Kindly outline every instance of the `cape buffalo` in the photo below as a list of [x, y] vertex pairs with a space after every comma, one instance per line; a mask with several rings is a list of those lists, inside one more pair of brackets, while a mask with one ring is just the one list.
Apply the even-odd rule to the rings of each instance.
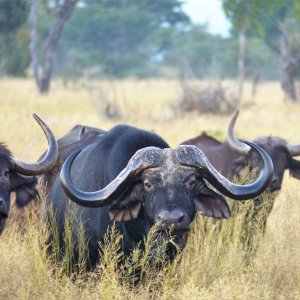
[[[263, 165], [256, 152], [247, 145], [239, 141], [234, 135], [233, 129], [238, 115], [238, 109], [233, 115], [229, 123], [227, 131], [227, 140], [223, 142], [219, 141], [203, 132], [202, 134], [194, 138], [181, 143], [183, 145], [195, 145], [205, 153], [210, 161], [220, 173], [230, 179], [235, 176], [240, 177], [243, 171], [247, 168], [255, 173], [261, 169]], [[258, 221], [261, 227], [263, 233], [265, 230], [268, 215], [271, 213], [277, 193], [281, 188], [284, 172], [288, 169], [291, 175], [300, 180], [300, 162], [292, 158], [300, 154], [300, 145], [291, 144], [279, 137], [275, 136], [262, 136], [254, 139], [253, 141], [268, 153], [273, 163], [274, 171], [272, 178], [267, 190], [269, 193], [268, 201], [263, 203], [263, 197], [259, 197], [255, 199], [255, 209], [246, 215], [247, 219], [246, 222], [251, 221]], [[257, 217], [262, 218], [261, 220], [257, 220]]]
[[70, 131], [57, 141], [58, 143], [59, 149], [73, 144], [79, 141], [83, 138], [87, 138], [87, 136], [91, 136], [99, 134], [103, 134], [107, 133], [104, 130], [84, 125], [75, 125]]
[[[137, 243], [142, 242], [152, 226], [159, 221], [158, 230], [163, 232], [171, 226], [173, 227], [174, 241], [182, 245], [179, 241], [188, 231], [197, 211], [201, 211], [204, 215], [216, 218], [228, 218], [231, 213], [224, 197], [207, 186], [206, 180], [221, 193], [236, 200], [241, 200], [255, 197], [264, 191], [271, 179], [273, 167], [268, 155], [255, 144], [245, 142], [259, 154], [264, 163], [260, 177], [253, 183], [246, 185], [239, 185], [232, 183], [216, 171], [203, 153], [195, 146], [181, 146], [172, 150], [167, 143], [156, 134], [125, 125], [117, 125], [105, 134], [94, 135], [92, 139], [82, 143], [84, 137], [72, 149], [61, 170], [60, 174], [52, 174], [53, 178], [45, 177], [47, 182], [50, 178], [52, 183], [48, 187], [48, 199], [55, 211], [58, 232], [63, 232], [65, 218], [71, 206], [71, 202], [77, 203], [75, 213], [75, 220], [82, 219], [88, 243], [90, 266], [94, 267], [99, 257], [99, 243], [103, 238], [109, 227], [115, 222], [123, 238], [122, 244], [124, 253], [128, 255]], [[75, 257], [78, 250], [76, 227], [73, 232], [75, 237], [74, 249]]]
[[52, 181], [59, 172], [64, 162], [70, 153], [75, 150], [81, 149], [86, 146], [93, 141], [96, 136], [105, 134], [106, 132], [104, 130], [93, 127], [91, 127], [84, 125], [75, 125], [72, 129], [61, 138], [57, 140], [58, 148], [58, 156], [56, 161], [54, 165], [48, 172], [44, 174], [43, 179], [44, 183], [50, 186], [52, 185]]
[[38, 116], [34, 114], [34, 117], [43, 130], [47, 138], [49, 146], [47, 152], [41, 160], [36, 163], [31, 164], [18, 160], [12, 156], [11, 152], [4, 144], [0, 144], [0, 233], [2, 233], [9, 214], [10, 204], [10, 197], [12, 192], [15, 192], [16, 198], [16, 203], [17, 207], [23, 207], [36, 197], [38, 193], [36, 189], [37, 180], [36, 175], [40, 175], [51, 169], [56, 161], [58, 153], [57, 143], [52, 133], [48, 127]]
[[[219, 141], [203, 132], [202, 134], [194, 138], [181, 143], [181, 145], [194, 145], [203, 151], [214, 166], [220, 173], [228, 178], [233, 178], [233, 176], [240, 176], [245, 167], [250, 167], [250, 171], [262, 168], [261, 161], [258, 157], [256, 152], [251, 149], [248, 145], [239, 141], [234, 135], [233, 130], [238, 114], [238, 109], [233, 115], [229, 123], [227, 133], [227, 140], [223, 142]], [[272, 180], [268, 188], [269, 192], [274, 192], [280, 190], [285, 170], [289, 170], [291, 175], [300, 180], [300, 162], [292, 157], [300, 155], [300, 145], [290, 144], [284, 139], [277, 136], [262, 136], [254, 139], [253, 141], [268, 153], [273, 163], [274, 169]]]

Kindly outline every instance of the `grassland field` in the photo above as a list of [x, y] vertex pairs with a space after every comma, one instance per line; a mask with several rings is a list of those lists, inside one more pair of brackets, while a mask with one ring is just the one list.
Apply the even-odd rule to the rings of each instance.
[[[268, 220], [266, 233], [263, 237], [259, 236], [258, 250], [252, 255], [247, 255], [239, 237], [241, 221], [237, 215], [230, 220], [222, 221], [217, 231], [211, 221], [203, 220], [204, 216], [198, 216], [193, 225], [188, 243], [179, 261], [150, 276], [142, 283], [134, 287], [125, 280], [120, 280], [120, 271], [112, 265], [103, 262], [101, 272], [96, 272], [75, 278], [55, 271], [57, 267], [47, 256], [40, 242], [43, 234], [41, 222], [38, 217], [31, 217], [29, 221], [20, 225], [17, 215], [28, 215], [31, 208], [10, 216], [8, 224], [0, 239], [0, 299], [300, 299], [300, 182], [290, 177], [286, 171], [282, 189], [276, 200], [274, 208]], [[49, 126], [58, 139], [76, 124], [84, 124], [108, 130], [116, 124], [125, 123], [158, 133], [174, 148], [181, 142], [197, 135], [204, 130], [218, 138], [224, 139], [229, 115], [217, 115], [194, 112], [183, 114], [176, 113], [174, 109], [180, 95], [180, 85], [174, 80], [128, 80], [111, 82], [105, 81], [88, 82], [83, 80], [69, 83], [54, 80], [51, 91], [48, 95], [39, 95], [33, 80], [28, 79], [0, 79], [0, 108], [1, 130], [0, 140], [6, 144], [17, 158], [32, 162], [36, 161], [47, 146], [43, 133], [32, 117], [33, 112], [37, 113]], [[251, 139], [261, 135], [278, 135], [293, 143], [300, 143], [300, 103], [292, 104], [285, 101], [278, 82], [266, 82], [259, 85], [257, 94], [254, 99], [250, 96], [251, 86], [246, 83], [244, 99], [239, 105], [240, 113], [236, 126], [236, 134], [245, 139]], [[103, 104], [108, 99], [118, 108], [119, 118], [109, 119], [103, 113]]]

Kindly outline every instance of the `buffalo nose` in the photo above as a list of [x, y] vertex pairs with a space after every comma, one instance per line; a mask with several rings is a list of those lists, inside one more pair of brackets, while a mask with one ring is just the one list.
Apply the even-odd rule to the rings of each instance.
[[161, 222], [158, 227], [160, 227], [157, 229], [164, 230], [165, 230], [172, 226], [174, 230], [188, 230], [190, 225], [189, 217], [186, 214], [186, 213], [180, 210], [176, 209], [177, 210], [163, 210], [159, 212], [156, 218], [156, 221]]

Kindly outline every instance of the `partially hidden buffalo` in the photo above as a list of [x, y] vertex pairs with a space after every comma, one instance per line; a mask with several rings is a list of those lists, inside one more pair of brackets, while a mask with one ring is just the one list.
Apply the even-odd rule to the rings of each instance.
[[[256, 151], [254, 151], [246, 144], [239, 141], [234, 134], [234, 127], [239, 111], [236, 110], [229, 123], [227, 131], [227, 140], [223, 142], [219, 141], [203, 132], [198, 136], [181, 143], [181, 145], [193, 145], [202, 150], [217, 170], [223, 175], [231, 179], [235, 176], [240, 176], [245, 168], [249, 166], [250, 170], [260, 170], [263, 164]], [[254, 139], [253, 142], [258, 145], [268, 153], [273, 163], [274, 169], [274, 173], [267, 191], [272, 192], [280, 191], [285, 170], [289, 170], [290, 174], [297, 179], [300, 179], [300, 161], [296, 160], [292, 157], [300, 155], [300, 144], [292, 144], [280, 137], [276, 136], [262, 136]]]
[[[234, 184], [221, 175], [210, 163], [201, 150], [194, 146], [181, 146], [172, 150], [167, 143], [156, 134], [125, 125], [117, 125], [105, 134], [84, 135], [71, 149], [70, 154], [64, 163], [61, 172], [44, 178], [52, 183], [48, 186], [48, 199], [55, 212], [57, 226], [60, 233], [64, 232], [64, 222], [72, 203], [76, 206], [75, 213], [75, 220], [81, 220], [84, 227], [88, 245], [90, 267], [94, 267], [99, 257], [99, 244], [103, 239], [108, 229], [115, 222], [118, 229], [123, 237], [122, 244], [124, 253], [129, 254], [135, 245], [143, 240], [153, 225], [157, 223], [159, 231], [163, 232], [172, 226], [174, 241], [183, 246], [181, 241], [188, 231], [197, 211], [201, 211], [204, 215], [216, 218], [230, 218], [230, 210], [224, 197], [207, 186], [206, 180], [224, 195], [236, 200], [242, 200], [255, 197], [264, 191], [271, 179], [273, 170], [272, 163], [266, 153], [253, 143], [245, 142], [263, 159], [263, 166], [260, 176], [255, 182], [245, 185]], [[76, 233], [80, 222], [75, 222], [74, 231], [74, 247], [75, 261], [78, 254], [78, 243]], [[62, 148], [61, 150], [65, 156], [67, 152]]]
[[66, 159], [73, 151], [81, 149], [85, 147], [90, 143], [93, 142], [96, 136], [100, 136], [106, 133], [104, 130], [84, 125], [76, 125], [68, 132], [61, 138], [57, 140], [58, 150], [58, 156], [54, 165], [48, 172], [44, 174], [43, 179], [44, 184], [51, 186], [52, 182], [55, 178], [57, 174], [59, 174], [61, 168]]
[[[222, 142], [208, 135], [204, 131], [201, 135], [181, 143], [183, 145], [194, 145], [203, 151], [210, 161], [219, 172], [227, 178], [232, 179], [235, 177], [240, 178], [245, 170], [256, 173], [263, 167], [263, 163], [255, 151], [248, 145], [239, 141], [234, 134], [234, 127], [239, 111], [236, 110], [229, 123], [227, 131], [227, 140]], [[290, 174], [297, 179], [300, 179], [300, 162], [292, 157], [300, 155], [300, 145], [288, 143], [285, 139], [275, 136], [262, 136], [254, 139], [253, 142], [265, 150], [273, 162], [274, 170], [273, 176], [267, 189], [269, 197], [264, 198], [261, 196], [254, 199], [255, 209], [247, 214], [245, 222], [259, 222], [262, 234], [265, 230], [268, 216], [272, 211], [276, 196], [281, 188], [285, 170], [289, 170]], [[261, 218], [259, 221], [257, 218]], [[262, 200], [267, 199], [267, 201]]]
[[8, 148], [4, 144], [0, 143], [0, 233], [2, 233], [9, 214], [11, 193], [15, 193], [17, 207], [24, 207], [39, 194], [36, 189], [37, 181], [36, 176], [44, 173], [53, 167], [57, 159], [58, 151], [57, 143], [51, 131], [48, 127], [38, 116], [34, 114], [34, 117], [43, 130], [47, 138], [49, 146], [47, 152], [41, 160], [36, 163], [28, 163], [18, 160], [12, 156], [12, 154]]

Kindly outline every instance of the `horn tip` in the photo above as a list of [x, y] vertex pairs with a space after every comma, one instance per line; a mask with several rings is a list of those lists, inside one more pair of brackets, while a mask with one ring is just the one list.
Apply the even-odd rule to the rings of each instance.
[[32, 114], [32, 115], [37, 122], [42, 121], [40, 117], [35, 113]]
[[238, 117], [239, 113], [239, 109], [237, 108], [236, 108], [233, 113], [232, 116], [232, 118], [236, 119]]

